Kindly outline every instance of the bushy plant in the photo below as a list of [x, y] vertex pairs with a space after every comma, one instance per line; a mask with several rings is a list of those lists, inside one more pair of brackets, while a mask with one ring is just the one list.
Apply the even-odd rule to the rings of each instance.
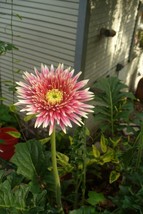
[[96, 123], [101, 131], [102, 132], [108, 134], [109, 136], [113, 136], [117, 134], [117, 132], [121, 130], [125, 127], [127, 127], [127, 125], [130, 121], [130, 117], [134, 109], [133, 102], [135, 98], [133, 94], [132, 93], [127, 91], [127, 86], [120, 81], [117, 77], [109, 77], [107, 78], [102, 78], [100, 79], [94, 84], [95, 96], [96, 105], [94, 113], [94, 118]]

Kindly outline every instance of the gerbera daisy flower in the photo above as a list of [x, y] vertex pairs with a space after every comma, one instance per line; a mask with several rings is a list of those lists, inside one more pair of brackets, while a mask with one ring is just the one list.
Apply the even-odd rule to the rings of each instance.
[[35, 67], [35, 74], [26, 72], [25, 71], [23, 77], [25, 81], [23, 82], [17, 82], [17, 90], [19, 101], [14, 105], [22, 105], [26, 106], [20, 111], [26, 111], [27, 115], [31, 115], [36, 114], [35, 128], [42, 125], [44, 129], [49, 126], [49, 136], [52, 133], [55, 125], [58, 124], [65, 133], [66, 131], [66, 127], [72, 127], [71, 121], [75, 123], [80, 126], [83, 122], [82, 121], [82, 117], [87, 118], [87, 114], [94, 111], [91, 109], [95, 107], [94, 106], [84, 103], [93, 99], [94, 94], [88, 90], [90, 88], [82, 89], [87, 83], [89, 80], [77, 81], [82, 72], [80, 72], [73, 77], [74, 71], [69, 68], [65, 69], [63, 64], [60, 64], [55, 70], [52, 64], [49, 70], [48, 66], [41, 65], [41, 73]]

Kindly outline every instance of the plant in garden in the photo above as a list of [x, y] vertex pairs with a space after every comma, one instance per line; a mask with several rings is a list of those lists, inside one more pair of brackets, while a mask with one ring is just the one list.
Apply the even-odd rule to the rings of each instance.
[[105, 165], [107, 167], [105, 168], [109, 170], [109, 182], [110, 184], [116, 181], [120, 176], [121, 165], [119, 156], [120, 157], [121, 156], [123, 148], [125, 147], [124, 144], [126, 143], [122, 142], [122, 150], [120, 147], [121, 139], [119, 138], [115, 139], [107, 138], [102, 134], [99, 142], [92, 145], [92, 147], [91, 151], [89, 151], [88, 155], [87, 164], [88, 166], [96, 164], [97, 165], [101, 166]]
[[143, 184], [142, 180], [143, 172], [143, 168], [141, 164], [136, 171], [132, 171], [132, 169], [131, 168], [124, 172], [124, 179], [122, 183], [120, 184], [118, 193], [113, 197], [111, 197], [112, 202], [116, 205], [116, 207], [112, 213], [114, 214], [127, 213], [137, 213], [142, 214], [143, 208], [142, 200], [143, 196]]
[[[88, 129], [84, 126], [83, 126], [81, 127], [80, 127], [76, 130], [74, 135], [72, 139], [72, 137], [70, 137], [71, 145], [70, 149], [71, 148], [69, 156], [70, 156], [70, 163], [72, 166], [73, 167], [72, 172], [72, 176], [75, 192], [73, 193], [74, 197], [74, 207], [76, 210], [78, 203], [79, 205], [79, 198], [81, 198], [81, 205], [84, 205], [85, 200], [86, 184], [86, 161], [87, 157], [86, 144], [86, 138], [89, 133], [87, 130]], [[79, 197], [79, 193], [81, 192], [81, 194]], [[81, 191], [78, 190], [82, 189], [81, 190]]]
[[[99, 137], [97, 143], [97, 138], [91, 137], [88, 130], [83, 123], [82, 116], [82, 110], [84, 116], [87, 116], [88, 111], [92, 111], [92, 107], [84, 102], [93, 98], [93, 94], [86, 89], [82, 89], [82, 85], [86, 84], [86, 81], [78, 81], [79, 74], [73, 77], [73, 72], [69, 69], [65, 69], [60, 65], [56, 70], [52, 67], [49, 69], [43, 65], [40, 73], [35, 69], [36, 74], [30, 74], [26, 72], [24, 76], [25, 81], [18, 83], [17, 91], [19, 98], [17, 105], [23, 105], [22, 111], [27, 111], [26, 121], [33, 118], [32, 123], [35, 122], [37, 128], [43, 125], [46, 129], [41, 129], [42, 133], [41, 137], [35, 134], [35, 139], [30, 135], [30, 140], [17, 144], [15, 153], [10, 162], [1, 162], [3, 169], [10, 168], [10, 171], [0, 170], [0, 213], [5, 214], [43, 214], [47, 213], [56, 214], [60, 213], [73, 214], [81, 214], [86, 213], [95, 214], [126, 213], [126, 211], [134, 213], [142, 213], [142, 174], [143, 130], [141, 113], [136, 119], [136, 113], [131, 118], [130, 123], [135, 117], [138, 128], [132, 135], [124, 136], [120, 129], [124, 127], [121, 123], [124, 121], [123, 106], [128, 103], [131, 107], [135, 99], [123, 97], [121, 105], [122, 118], [114, 121], [113, 126], [114, 134], [108, 134], [107, 129], [100, 127]], [[70, 136], [64, 133], [69, 125], [70, 127], [75, 120], [81, 126], [76, 128]], [[57, 126], [61, 127], [61, 131], [57, 133], [55, 132]], [[50, 136], [47, 136], [47, 129], [50, 126], [49, 131]], [[66, 89], [73, 86], [71, 91]], [[51, 152], [49, 143], [47, 142], [51, 142]], [[124, 95], [122, 89], [120, 94]], [[85, 91], [87, 96], [83, 96]], [[86, 104], [87, 108], [82, 107]], [[73, 114], [76, 116], [72, 119]], [[74, 86], [70, 83], [75, 83]], [[63, 92], [66, 91], [66, 96]], [[97, 108], [99, 103], [97, 101]], [[117, 83], [116, 77], [115, 82]]]
[[127, 90], [127, 86], [123, 83], [116, 77], [110, 77], [108, 78], [102, 78], [94, 84], [95, 94], [95, 99], [97, 103], [96, 106], [94, 113], [95, 122], [99, 125], [100, 129], [104, 134], [105, 131], [107, 135], [108, 132], [108, 135], [112, 136], [116, 135], [118, 131], [122, 130], [125, 126], [126, 127], [130, 120], [130, 116], [134, 109], [133, 103], [134, 97], [134, 95], [130, 92], [125, 91], [126, 88]]
[[42, 124], [44, 129], [49, 126], [49, 135], [51, 135], [51, 151], [52, 167], [55, 183], [55, 190], [56, 202], [59, 212], [63, 213], [62, 205], [61, 200], [61, 193], [60, 180], [57, 167], [56, 150], [56, 125], [59, 125], [64, 132], [66, 132], [66, 127], [72, 127], [71, 121], [80, 126], [83, 122], [82, 121], [82, 117], [87, 119], [87, 114], [92, 111], [93, 106], [85, 103], [93, 99], [93, 93], [89, 91], [89, 88], [81, 89], [87, 84], [88, 80], [77, 81], [82, 72], [80, 72], [73, 77], [74, 71], [73, 69], [71, 72], [70, 68], [64, 69], [64, 65], [59, 65], [55, 70], [52, 64], [49, 70], [48, 66], [41, 65], [41, 73], [35, 67], [35, 74], [31, 73], [25, 72], [23, 76], [26, 82], [17, 82], [17, 91], [19, 99], [16, 105], [22, 105], [26, 106], [20, 111], [26, 111], [28, 115], [34, 115], [36, 118], [35, 127], [40, 127]]

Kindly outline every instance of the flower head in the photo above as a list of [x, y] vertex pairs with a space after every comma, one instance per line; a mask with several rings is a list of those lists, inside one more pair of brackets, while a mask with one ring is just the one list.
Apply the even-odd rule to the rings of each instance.
[[25, 80], [25, 82], [17, 82], [18, 86], [17, 87], [17, 91], [19, 99], [16, 105], [24, 105], [25, 107], [20, 111], [26, 111], [27, 115], [36, 114], [35, 127], [39, 127], [43, 124], [43, 128], [50, 126], [49, 130], [49, 134], [52, 133], [55, 125], [58, 124], [65, 133], [67, 126], [72, 127], [71, 121], [75, 123], [80, 126], [83, 122], [82, 121], [82, 117], [87, 118], [87, 114], [94, 111], [92, 110], [93, 106], [85, 103], [85, 102], [93, 99], [94, 94], [88, 90], [90, 88], [82, 89], [87, 83], [89, 80], [77, 81], [82, 72], [80, 72], [73, 77], [74, 71], [69, 69], [71, 68], [64, 69], [64, 66], [60, 64], [57, 69], [54, 69], [53, 65], [51, 65], [50, 70], [47, 66], [41, 65], [41, 73], [35, 67], [35, 74], [26, 72], [25, 71], [23, 77]]

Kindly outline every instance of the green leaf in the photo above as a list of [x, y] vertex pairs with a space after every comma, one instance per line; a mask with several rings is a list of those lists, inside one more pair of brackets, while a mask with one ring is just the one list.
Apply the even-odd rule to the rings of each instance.
[[47, 192], [47, 190], [43, 190], [41, 193], [33, 195], [35, 196], [35, 198], [36, 204], [40, 206], [43, 204], [43, 208], [44, 210], [45, 199]]
[[114, 150], [110, 148], [108, 148], [108, 150], [105, 154], [101, 156], [103, 164], [110, 162], [114, 159]]
[[7, 100], [8, 99], [4, 97], [0, 97], [0, 100], [3, 101]]
[[88, 128], [86, 127], [85, 133], [86, 131], [86, 136], [90, 136], [90, 132]]
[[[44, 180], [48, 173], [48, 157], [45, 156], [42, 145], [39, 141], [35, 140], [31, 140], [24, 143], [20, 143], [16, 145], [16, 150], [14, 155], [11, 160], [17, 167], [17, 173], [22, 175], [29, 180], [33, 181], [32, 182], [30, 186], [35, 185], [35, 190], [36, 188], [38, 190], [44, 181]], [[37, 184], [37, 188], [36, 187]]]
[[113, 144], [113, 148], [117, 147], [117, 146], [121, 140], [121, 138], [115, 139], [117, 140], [113, 139], [110, 138], [111, 143]]
[[110, 184], [114, 182], [120, 177], [120, 173], [114, 170], [112, 171], [111, 172], [109, 178], [109, 182]]
[[68, 213], [70, 214], [98, 214], [98, 213], [94, 207], [89, 206], [87, 207], [82, 207], [79, 209], [73, 210]]
[[101, 136], [100, 142], [101, 148], [101, 150], [105, 153], [107, 150], [106, 139], [102, 134]]
[[21, 136], [20, 132], [16, 131], [10, 131], [6, 132], [6, 133], [15, 138], [20, 138]]
[[94, 206], [105, 201], [105, 198], [103, 194], [102, 193], [98, 193], [94, 191], [90, 191], [89, 190], [88, 195], [89, 199], [88, 197], [87, 201], [90, 205]]
[[10, 105], [9, 108], [10, 111], [15, 113], [16, 112], [16, 108], [15, 105]]
[[49, 136], [48, 138], [44, 138], [39, 140], [39, 141], [42, 145], [45, 144], [50, 141], [51, 138]]
[[21, 69], [18, 69], [14, 72], [17, 73], [19, 74], [22, 70]]
[[[25, 205], [26, 199], [25, 201], [28, 191], [29, 191], [29, 187], [25, 184], [22, 184], [19, 186], [14, 190], [11, 189], [11, 185], [9, 181], [7, 180], [0, 184], [0, 210], [4, 208], [6, 209], [6, 208], [10, 210], [19, 210], [24, 211], [26, 207], [26, 203]], [[15, 212], [10, 212], [13, 213]], [[1, 210], [0, 212], [1, 214]], [[16, 211], [15, 213], [17, 213]]]
[[19, 14], [15, 14], [15, 16], [19, 18], [21, 20], [22, 20], [22, 16]]
[[93, 154], [95, 158], [99, 158], [100, 156], [100, 152], [95, 145], [92, 145], [92, 148]]
[[57, 157], [58, 161], [62, 164], [63, 162], [63, 164], [67, 164], [69, 161], [69, 157], [66, 155], [62, 153], [58, 152], [57, 153]]
[[3, 54], [5, 54], [7, 51], [15, 49], [18, 50], [18, 48], [13, 44], [2, 41], [0, 41], [0, 55]]
[[5, 174], [5, 170], [0, 170], [0, 184], [2, 181], [3, 177]]
[[72, 167], [70, 163], [69, 162], [69, 157], [66, 155], [62, 153], [58, 152], [57, 153], [57, 159], [58, 165], [62, 167], [63, 168], [59, 168], [59, 170], [60, 170], [62, 175], [66, 174], [67, 173], [72, 171]]

